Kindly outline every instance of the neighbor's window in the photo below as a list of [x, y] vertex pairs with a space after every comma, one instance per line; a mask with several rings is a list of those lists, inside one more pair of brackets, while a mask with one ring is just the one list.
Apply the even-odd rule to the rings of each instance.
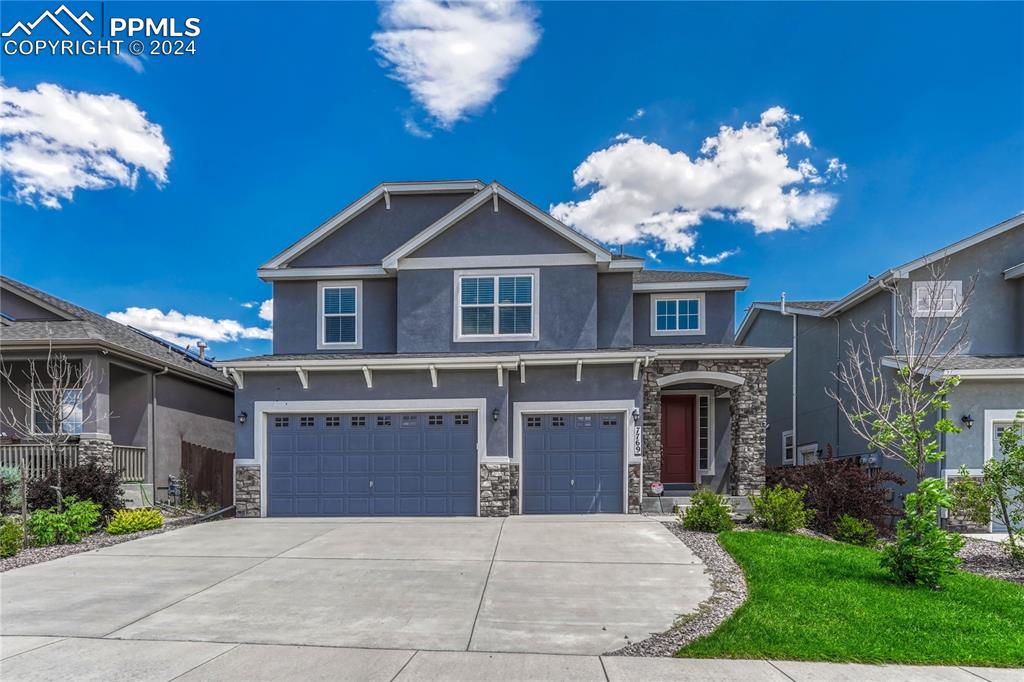
[[682, 295], [681, 294], [652, 296], [652, 335], [683, 335], [703, 333], [704, 314], [703, 309], [704, 298], [703, 294]]
[[457, 338], [502, 336], [530, 338], [535, 335], [534, 322], [535, 277], [532, 273], [490, 276], [459, 276], [458, 281], [458, 292], [459, 308]]
[[35, 433], [53, 433], [57, 425], [62, 433], [73, 434], [82, 434], [83, 413], [82, 398], [82, 389], [64, 389], [62, 398], [50, 389], [32, 389], [32, 421]]
[[793, 463], [795, 450], [794, 445], [794, 435], [792, 430], [783, 432], [782, 436], [783, 458], [783, 463]]
[[359, 283], [320, 283], [320, 305], [319, 348], [340, 347], [358, 348], [361, 344], [360, 333], [360, 321], [361, 289]]
[[962, 299], [962, 281], [923, 281], [913, 283], [913, 311], [914, 317], [952, 317], [957, 315]]

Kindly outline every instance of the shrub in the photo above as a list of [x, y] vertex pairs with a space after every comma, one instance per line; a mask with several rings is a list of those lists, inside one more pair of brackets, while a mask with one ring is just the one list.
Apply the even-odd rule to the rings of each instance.
[[732, 529], [734, 525], [731, 515], [731, 508], [725, 500], [709, 490], [701, 489], [692, 496], [690, 507], [680, 513], [680, 521], [687, 530], [716, 533]]
[[112, 519], [105, 529], [108, 534], [117, 535], [131, 533], [163, 527], [163, 516], [158, 510], [151, 508], [138, 508], [136, 509], [124, 509], [115, 511]]
[[[125, 507], [117, 474], [106, 470], [94, 462], [90, 461], [73, 467], [64, 467], [61, 471], [61, 489], [64, 497], [72, 496], [82, 500], [90, 500], [100, 505], [102, 518], [109, 518], [113, 511]], [[57, 506], [57, 496], [52, 487], [57, 484], [57, 471], [51, 471], [43, 478], [32, 482], [28, 487], [28, 505], [30, 509], [45, 509]]]
[[89, 500], [77, 500], [73, 497], [64, 498], [64, 511], [58, 512], [56, 507], [34, 511], [28, 521], [28, 530], [34, 546], [47, 546], [55, 544], [74, 544], [81, 541], [82, 535], [93, 531], [101, 515], [101, 510], [98, 504]]
[[885, 486], [886, 481], [903, 485], [906, 480], [893, 472], [882, 470], [872, 474], [851, 459], [823, 459], [819, 463], [769, 469], [766, 477], [768, 486], [779, 484], [792, 489], [806, 491], [805, 505], [815, 511], [807, 526], [821, 532], [831, 533], [840, 517], [845, 514], [871, 523], [880, 533], [889, 533], [890, 518], [899, 516], [900, 511], [889, 503], [890, 492]]
[[878, 531], [874, 525], [866, 521], [844, 514], [835, 522], [833, 537], [842, 542], [867, 547], [876, 547], [878, 539]]
[[753, 521], [766, 529], [778, 532], [791, 532], [805, 525], [814, 513], [810, 510], [805, 510], [804, 503], [804, 492], [777, 485], [770, 488], [766, 487], [762, 489], [759, 496], [753, 496], [749, 498], [753, 507]]
[[7, 518], [0, 523], [0, 558], [5, 558], [14, 556], [23, 548], [23, 532], [19, 523], [13, 519]]
[[952, 502], [952, 496], [940, 479], [926, 478], [919, 483], [916, 491], [906, 496], [904, 518], [898, 522], [895, 541], [882, 550], [881, 565], [892, 574], [897, 582], [924, 585], [938, 589], [943, 575], [954, 573], [961, 560], [955, 555], [965, 542], [960, 535], [944, 531], [937, 526], [939, 507], [948, 508]]

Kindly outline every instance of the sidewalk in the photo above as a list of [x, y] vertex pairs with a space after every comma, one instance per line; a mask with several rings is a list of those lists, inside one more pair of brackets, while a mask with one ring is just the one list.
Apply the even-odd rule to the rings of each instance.
[[785, 661], [641, 658], [441, 651], [421, 651], [168, 641], [6, 636], [0, 639], [0, 676], [7, 682], [24, 681], [143, 680], [156, 682], [214, 680], [377, 680], [384, 681], [443, 680], [447, 681], [496, 679], [508, 682], [527, 680], [592, 680], [596, 682], [632, 682], [638, 680], [679, 680], [763, 682], [807, 681], [906, 682], [956, 681], [1018, 682], [1024, 678], [1024, 670], [979, 668], [809, 663]]

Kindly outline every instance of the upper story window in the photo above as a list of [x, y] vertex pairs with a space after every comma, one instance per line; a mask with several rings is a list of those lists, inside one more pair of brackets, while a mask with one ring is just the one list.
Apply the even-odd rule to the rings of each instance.
[[362, 318], [361, 281], [349, 282], [319, 282], [318, 287], [318, 339], [317, 348], [322, 349], [342, 349], [346, 348], [357, 349], [362, 347]]
[[495, 339], [508, 340], [534, 340], [538, 338], [537, 328], [536, 303], [538, 275], [536, 271], [508, 272], [456, 272], [456, 293], [457, 311], [455, 317], [455, 341], [466, 341]]
[[651, 295], [651, 336], [688, 335], [696, 335], [705, 333], [704, 293], [695, 293], [693, 294], [665, 294]]
[[83, 422], [83, 404], [82, 389], [64, 389], [61, 394], [51, 389], [32, 389], [32, 421], [34, 433], [47, 434], [54, 433], [55, 428], [66, 434], [81, 434]]
[[958, 315], [962, 300], [962, 281], [919, 281], [913, 283], [913, 317], [953, 317]]
[[782, 439], [783, 462], [786, 464], [793, 464], [795, 459], [794, 434], [792, 430], [783, 431]]

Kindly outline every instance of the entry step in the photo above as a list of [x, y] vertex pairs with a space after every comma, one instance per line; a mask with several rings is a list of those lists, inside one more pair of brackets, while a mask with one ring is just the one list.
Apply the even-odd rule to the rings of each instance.
[[[664, 495], [659, 497], [652, 496], [644, 497], [642, 503], [642, 511], [646, 513], [659, 514], [673, 514], [690, 506], [692, 499], [690, 495]], [[747, 496], [727, 496], [727, 499], [735, 514], [744, 516], [752, 512], [752, 507]]]

